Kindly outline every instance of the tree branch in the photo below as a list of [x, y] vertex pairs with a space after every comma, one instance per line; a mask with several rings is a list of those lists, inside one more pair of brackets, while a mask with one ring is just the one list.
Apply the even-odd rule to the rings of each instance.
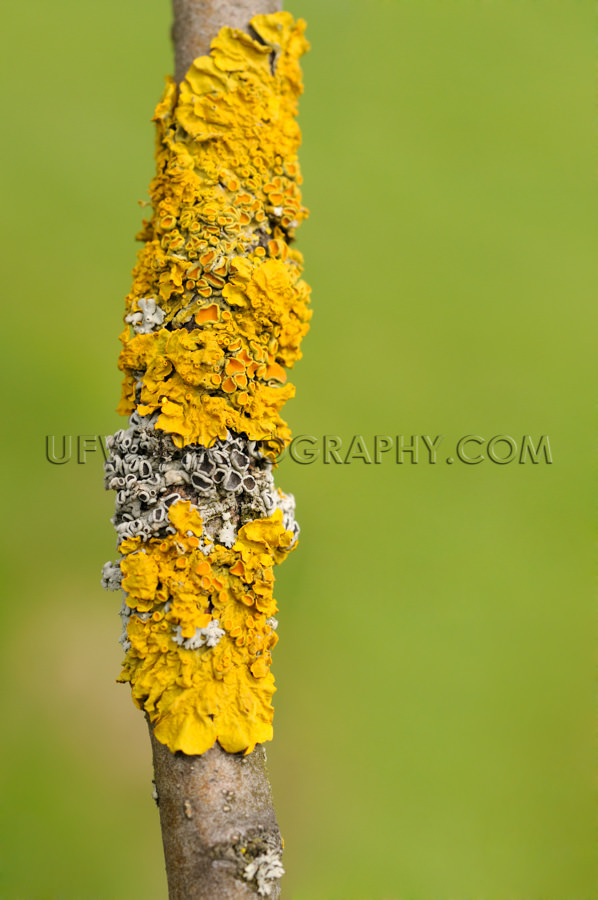
[[[157, 171], [150, 187], [152, 214], [139, 237], [143, 242], [127, 300], [119, 366], [125, 375], [119, 412], [129, 416], [128, 426], [109, 438], [110, 455], [105, 467], [105, 487], [116, 491], [114, 522], [120, 559], [103, 567], [105, 587], [123, 590], [121, 641], [125, 655], [120, 680], [131, 685], [133, 699], [149, 719], [170, 900], [239, 900], [252, 896], [279, 898], [282, 844], [267, 778], [263, 742], [272, 739], [274, 677], [270, 669], [277, 627], [273, 569], [296, 545], [299, 528], [294, 517], [294, 499], [277, 488], [273, 476], [276, 453], [290, 441], [290, 431], [278, 412], [295, 391], [285, 373], [300, 357], [299, 342], [309, 327], [309, 286], [301, 279], [302, 257], [290, 245], [307, 212], [301, 201], [297, 101], [302, 89], [299, 58], [306, 49], [304, 22], [278, 10], [278, 1], [174, 0], [177, 80], [187, 77], [180, 92], [171, 78], [155, 110]], [[218, 34], [211, 57], [205, 53]]]
[[[201, 755], [190, 756], [181, 752], [173, 753], [154, 736], [152, 726], [148, 722], [151, 741], [170, 900], [241, 900], [259, 895], [277, 899], [280, 895], [282, 841], [272, 802], [271, 790], [266, 769], [266, 751], [260, 744], [247, 756], [225, 752], [218, 743]], [[194, 59], [209, 52], [210, 42], [223, 25], [246, 30], [253, 14], [277, 12], [283, 6], [279, 0], [173, 0], [174, 21], [172, 30], [175, 58], [175, 81], [180, 84]]]
[[221, 27], [228, 26], [246, 30], [251, 17], [257, 14], [268, 14], [282, 9], [282, 0], [172, 0], [174, 18], [172, 30], [175, 59], [175, 79], [177, 84], [181, 82], [194, 59], [209, 52], [211, 39], [216, 36]]
[[179, 752], [174, 754], [156, 739], [150, 724], [151, 739], [170, 900], [241, 900], [259, 895], [275, 898], [280, 896], [281, 857], [282, 845], [267, 775], [265, 749], [260, 745], [248, 756], [227, 753], [217, 744], [200, 756], [189, 756]]

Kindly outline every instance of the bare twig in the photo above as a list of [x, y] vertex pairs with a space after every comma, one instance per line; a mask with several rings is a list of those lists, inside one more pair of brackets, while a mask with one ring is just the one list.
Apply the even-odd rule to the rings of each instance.
[[239, 900], [256, 897], [256, 892], [271, 898], [279, 898], [281, 839], [274, 811], [266, 769], [266, 753], [260, 744], [249, 756], [225, 753], [218, 744], [200, 756], [190, 756], [180, 753], [172, 754], [168, 748], [156, 740], [150, 727], [156, 783], [169, 889], [170, 900]]

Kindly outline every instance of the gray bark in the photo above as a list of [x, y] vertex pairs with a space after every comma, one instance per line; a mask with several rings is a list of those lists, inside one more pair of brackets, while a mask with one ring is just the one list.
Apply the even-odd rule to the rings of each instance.
[[260, 895], [276, 900], [280, 895], [280, 884], [282, 843], [273, 807], [266, 767], [266, 752], [261, 744], [248, 756], [227, 753], [217, 744], [201, 756], [188, 756], [182, 753], [172, 754], [167, 747], [156, 740], [150, 727], [156, 786], [162, 831], [170, 900], [242, 900]]
[[221, 27], [226, 26], [247, 30], [249, 21], [255, 14], [268, 14], [282, 9], [282, 0], [172, 0], [174, 19], [172, 31], [175, 57], [175, 79], [177, 84], [181, 82], [194, 59], [209, 52], [211, 39], [216, 36]]

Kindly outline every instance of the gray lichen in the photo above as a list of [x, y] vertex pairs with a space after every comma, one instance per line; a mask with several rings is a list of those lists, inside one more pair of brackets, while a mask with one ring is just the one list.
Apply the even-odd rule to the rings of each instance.
[[257, 887], [257, 893], [261, 896], [266, 897], [270, 896], [274, 887], [278, 885], [280, 879], [285, 873], [282, 863], [281, 857], [281, 853], [279, 849], [270, 849], [267, 852], [256, 857], [248, 863], [244, 870], [244, 878], [249, 882], [253, 882]]
[[247, 521], [270, 516], [278, 508], [282, 509], [284, 526], [297, 537], [299, 528], [294, 518], [294, 498], [276, 489], [272, 474], [273, 462], [260, 452], [259, 445], [243, 436], [228, 432], [225, 440], [216, 441], [209, 450], [196, 444], [180, 449], [175, 446], [170, 436], [154, 429], [157, 416], [142, 416], [132, 413], [127, 430], [122, 429], [107, 439], [110, 454], [105, 466], [105, 487], [116, 491], [115, 515], [112, 520], [117, 533], [117, 545], [126, 537], [140, 536], [144, 540], [173, 532], [168, 517], [168, 507], [179, 499], [189, 500], [199, 510], [207, 537], [229, 547], [233, 544], [239, 528]]

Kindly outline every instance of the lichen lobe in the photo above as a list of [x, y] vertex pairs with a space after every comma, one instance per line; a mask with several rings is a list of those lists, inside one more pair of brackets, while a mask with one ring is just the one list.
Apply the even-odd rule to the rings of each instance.
[[[247, 434], [252, 440], [290, 440], [289, 429], [280, 415], [281, 406], [295, 393], [284, 372], [300, 358], [299, 346], [309, 324], [309, 288], [301, 277], [302, 256], [290, 246], [296, 229], [307, 213], [301, 201], [301, 177], [296, 155], [301, 136], [296, 121], [297, 99], [302, 89], [298, 58], [307, 48], [302, 20], [295, 23], [288, 12], [255, 17], [250, 21], [261, 42], [240, 31], [225, 27], [213, 41], [211, 55], [195, 59], [178, 91], [171, 78], [154, 116], [157, 127], [157, 173], [150, 187], [153, 214], [140, 236], [144, 242], [134, 273], [134, 284], [127, 298], [127, 322], [119, 364], [125, 375], [120, 411], [127, 415], [136, 408], [143, 415], [160, 412], [156, 427], [170, 433], [179, 447], [198, 442], [208, 446], [228, 429]], [[269, 56], [276, 52], [276, 70], [271, 71]], [[144, 327], [130, 330], [142, 318]], [[151, 328], [149, 318], [160, 323]]]
[[[280, 410], [294, 392], [286, 373], [300, 357], [300, 343], [310, 324], [309, 289], [302, 277], [302, 257], [291, 245], [296, 229], [308, 212], [301, 203], [297, 101], [302, 89], [299, 58], [307, 48], [302, 19], [295, 22], [289, 12], [253, 17], [250, 34], [224, 27], [212, 42], [210, 55], [195, 59], [178, 91], [172, 78], [155, 110], [157, 172], [150, 186], [152, 213], [139, 236], [142, 242], [126, 307], [119, 366], [125, 375], [119, 412], [129, 416], [129, 428], [114, 436], [106, 469], [106, 486], [117, 491], [115, 522], [121, 559], [104, 567], [105, 585], [124, 590], [122, 643], [126, 653], [120, 680], [130, 684], [134, 701], [148, 715], [156, 738], [173, 752], [202, 754], [217, 741], [229, 753], [248, 753], [272, 736], [274, 678], [270, 670], [271, 652], [277, 642], [273, 568], [297, 545], [292, 498], [274, 490], [271, 473], [274, 451], [291, 440]], [[279, 863], [265, 851], [243, 865], [243, 875], [261, 895], [277, 876]]]

